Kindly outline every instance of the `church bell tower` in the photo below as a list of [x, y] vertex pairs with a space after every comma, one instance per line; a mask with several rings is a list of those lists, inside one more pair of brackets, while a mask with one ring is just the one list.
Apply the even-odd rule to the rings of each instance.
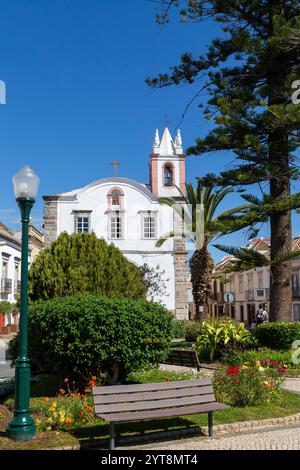
[[165, 127], [161, 140], [160, 138], [158, 129], [156, 129], [154, 138], [153, 149], [150, 158], [149, 166], [150, 172], [150, 188], [153, 194], [157, 197], [178, 197], [180, 194], [177, 187], [184, 193], [185, 189], [185, 156], [183, 150], [180, 130], [178, 129], [174, 142], [168, 128]]

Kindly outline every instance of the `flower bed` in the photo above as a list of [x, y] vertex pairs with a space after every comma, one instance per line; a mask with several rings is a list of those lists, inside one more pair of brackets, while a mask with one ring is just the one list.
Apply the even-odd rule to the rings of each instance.
[[218, 401], [234, 406], [240, 407], [258, 405], [264, 403], [280, 403], [283, 396], [280, 386], [283, 380], [283, 376], [287, 369], [278, 362], [263, 358], [253, 366], [249, 363], [245, 363], [240, 366], [232, 365], [220, 368], [216, 373], [214, 377], [214, 389]]

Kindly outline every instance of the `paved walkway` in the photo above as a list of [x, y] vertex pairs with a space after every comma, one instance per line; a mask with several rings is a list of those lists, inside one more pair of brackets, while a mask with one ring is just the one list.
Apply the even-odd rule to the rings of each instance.
[[200, 437], [189, 439], [184, 439], [168, 442], [163, 442], [131, 448], [134, 449], [151, 451], [152, 450], [165, 450], [163, 451], [174, 450], [182, 451], [189, 450], [300, 450], [300, 426], [289, 426], [291, 427], [269, 429], [253, 431], [246, 433], [231, 434], [217, 436], [212, 438]]

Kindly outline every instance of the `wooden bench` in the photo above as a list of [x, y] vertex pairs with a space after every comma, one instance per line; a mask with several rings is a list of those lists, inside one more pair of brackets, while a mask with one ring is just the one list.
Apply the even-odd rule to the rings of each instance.
[[194, 349], [178, 349], [176, 348], [171, 350], [170, 354], [164, 362], [165, 364], [169, 364], [195, 368], [196, 368], [198, 372], [200, 369], [200, 362], [197, 353]]
[[181, 381], [141, 384], [106, 386], [93, 388], [93, 393], [95, 413], [98, 417], [109, 423], [109, 433], [110, 437], [109, 446], [111, 450], [115, 448], [115, 431], [114, 427], [116, 423], [147, 420], [204, 413], [208, 413], [208, 433], [210, 437], [213, 435], [213, 411], [228, 409], [228, 406], [217, 402], [213, 390], [211, 378], [204, 378]]

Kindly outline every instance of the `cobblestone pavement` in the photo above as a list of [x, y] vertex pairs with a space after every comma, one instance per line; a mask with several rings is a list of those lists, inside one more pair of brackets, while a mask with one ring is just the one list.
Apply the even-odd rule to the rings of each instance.
[[221, 435], [212, 438], [200, 437], [189, 439], [184, 439], [168, 442], [163, 442], [147, 445], [134, 447], [134, 449], [138, 449], [150, 451], [153, 450], [205, 450], [300, 450], [300, 426], [294, 426], [260, 430], [244, 433]]

